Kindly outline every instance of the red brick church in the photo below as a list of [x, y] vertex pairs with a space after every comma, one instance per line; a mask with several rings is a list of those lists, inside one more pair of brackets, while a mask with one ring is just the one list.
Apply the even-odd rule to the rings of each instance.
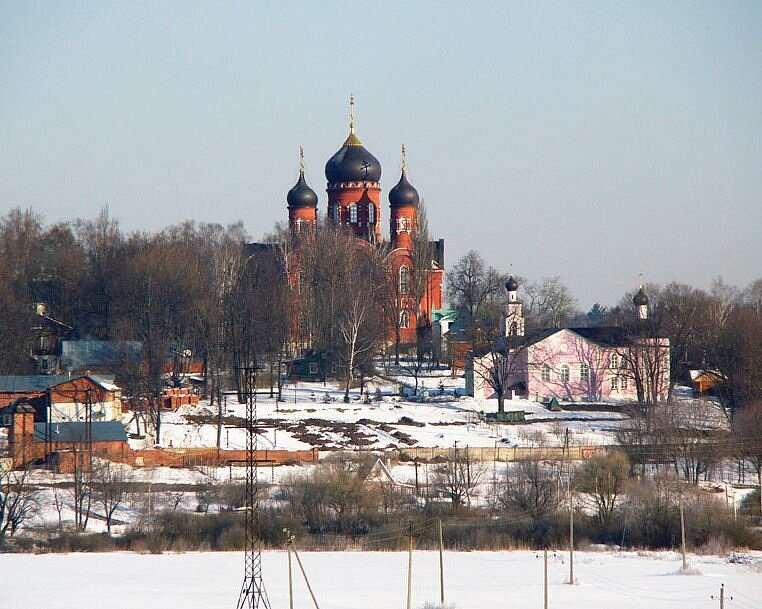
[[[395, 290], [399, 305], [399, 323], [402, 343], [416, 343], [416, 321], [430, 326], [433, 309], [442, 309], [442, 292], [444, 273], [444, 239], [430, 241], [424, 292], [416, 303], [411, 293], [411, 278], [414, 272], [412, 249], [420, 200], [418, 192], [408, 180], [404, 145], [402, 149], [402, 169], [398, 182], [389, 192], [389, 240], [385, 241], [382, 231], [381, 178], [382, 171], [380, 162], [364, 147], [355, 132], [354, 115], [354, 101], [350, 99], [350, 119], [349, 134], [342, 146], [327, 162], [325, 168], [327, 200], [326, 214], [329, 220], [338, 225], [350, 227], [357, 238], [383, 249], [386, 258], [397, 280]], [[318, 195], [305, 181], [303, 155], [297, 182], [287, 194], [289, 225], [292, 231], [299, 232], [318, 221]]]

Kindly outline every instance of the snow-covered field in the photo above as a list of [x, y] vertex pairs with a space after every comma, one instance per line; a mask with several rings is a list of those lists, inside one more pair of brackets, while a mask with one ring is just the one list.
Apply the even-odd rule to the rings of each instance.
[[[411, 446], [428, 447], [452, 447], [457, 440], [459, 446], [494, 447], [498, 441], [503, 446], [561, 445], [567, 426], [576, 445], [614, 444], [616, 431], [627, 418], [615, 404], [605, 412], [593, 410], [565, 410], [552, 413], [540, 403], [522, 399], [507, 400], [506, 410], [524, 410], [528, 424], [510, 425], [491, 425], [481, 422], [481, 413], [495, 412], [497, 400], [478, 400], [463, 396], [463, 379], [446, 376], [432, 376], [420, 380], [421, 384], [429, 388], [433, 402], [406, 401], [400, 397], [398, 384], [379, 380], [369, 383], [370, 403], [365, 403], [358, 390], [352, 390], [349, 404], [343, 401], [343, 391], [335, 385], [318, 383], [287, 384], [283, 391], [283, 402], [264, 396], [258, 396], [258, 414], [263, 432], [259, 437], [260, 447], [294, 450], [316, 447], [322, 449], [385, 449]], [[183, 448], [216, 446], [216, 407], [203, 402], [195, 406], [186, 406], [163, 415], [161, 444], [166, 447]], [[245, 447], [245, 432], [229, 420], [222, 434], [222, 448], [241, 449]], [[225, 410], [227, 417], [245, 417], [245, 406], [230, 394]], [[129, 441], [134, 449], [152, 446], [151, 439]], [[127, 414], [125, 420], [129, 432], [135, 430]], [[375, 400], [377, 389], [380, 393], [381, 400]]]
[[[242, 553], [198, 553], [151, 555], [115, 553], [107, 554], [35, 555], [0, 555], [0, 606], [4, 609], [100, 607], [182, 609], [234, 608], [242, 580]], [[640, 609], [658, 607], [681, 609], [717, 608], [720, 585], [725, 584], [727, 609], [752, 609], [762, 607], [762, 558], [758, 554], [754, 564], [731, 564], [726, 558], [689, 556], [692, 575], [679, 574], [681, 558], [672, 552], [642, 553], [584, 552], [575, 553], [575, 585], [568, 585], [568, 554], [549, 553], [549, 607], [556, 608]], [[446, 602], [459, 609], [485, 609], [489, 607], [543, 607], [543, 562], [541, 553], [525, 552], [446, 552], [444, 561]], [[407, 554], [354, 552], [332, 553], [305, 553], [300, 554], [320, 606], [326, 609], [387, 609], [406, 606]], [[413, 564], [413, 607], [419, 608], [428, 603], [439, 604], [438, 554], [431, 552], [415, 552]], [[288, 608], [286, 555], [282, 552], [266, 552], [263, 559], [265, 583], [273, 609]], [[313, 605], [295, 566], [295, 607], [306, 609]]]

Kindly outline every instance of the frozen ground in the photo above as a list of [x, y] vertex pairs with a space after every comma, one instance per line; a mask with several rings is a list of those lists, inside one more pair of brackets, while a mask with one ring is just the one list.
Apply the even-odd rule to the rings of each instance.
[[[493, 447], [498, 441], [503, 446], [561, 445], [566, 427], [570, 429], [574, 444], [614, 444], [616, 431], [627, 418], [616, 405], [604, 412], [593, 410], [568, 410], [552, 412], [536, 402], [520, 399], [506, 401], [506, 410], [524, 410], [528, 424], [490, 425], [480, 422], [480, 413], [496, 411], [497, 400], [477, 400], [463, 396], [463, 379], [435, 375], [420, 381], [431, 389], [432, 402], [407, 401], [398, 396], [399, 384], [384, 381], [370, 382], [368, 394], [373, 400], [366, 404], [358, 390], [351, 391], [350, 403], [343, 402], [343, 391], [335, 385], [316, 383], [287, 384], [283, 391], [283, 402], [264, 396], [258, 396], [258, 415], [263, 432], [259, 439], [261, 447], [294, 450], [316, 447], [320, 449], [385, 449], [411, 446], [430, 447], [451, 447], [457, 441], [460, 446]], [[162, 422], [162, 446], [180, 448], [216, 446], [216, 407], [203, 402], [196, 406], [183, 406], [177, 411], [164, 414]], [[226, 424], [221, 436], [222, 448], [241, 449], [245, 447], [244, 429], [238, 427], [245, 415], [245, 405], [239, 404], [234, 395], [229, 395], [225, 406]], [[130, 440], [133, 449], [152, 445], [152, 439]], [[134, 424], [129, 422], [131, 415], [125, 415], [128, 431], [134, 431]], [[378, 389], [380, 400], [375, 399]]]
[[[202, 609], [235, 607], [242, 578], [242, 553], [198, 553], [151, 555], [115, 553], [107, 554], [37, 555], [0, 555], [1, 605], [4, 609], [26, 609], [32, 607], [52, 607], [59, 609], [111, 606], [123, 609], [154, 607], [165, 609]], [[549, 564], [549, 606], [555, 609], [597, 608], [637, 609], [660, 607], [679, 609], [706, 609], [719, 606], [718, 595], [721, 584], [725, 584], [727, 609], [752, 609], [762, 607], [762, 573], [759, 554], [755, 564], [731, 564], [726, 558], [689, 556], [689, 563], [694, 575], [679, 575], [680, 559], [675, 553], [644, 553], [578, 552], [575, 556], [575, 586], [568, 585], [567, 553], [551, 553]], [[543, 568], [541, 552], [446, 552], [445, 557], [446, 602], [459, 609], [486, 609], [490, 607], [520, 607], [524, 609], [543, 606]], [[406, 606], [406, 553], [305, 553], [301, 556], [320, 606], [326, 609], [387, 609]], [[432, 552], [415, 552], [413, 566], [413, 608], [439, 601], [438, 555]], [[265, 583], [273, 609], [288, 608], [286, 556], [283, 552], [266, 552], [263, 559]], [[305, 609], [313, 607], [301, 578], [297, 578], [295, 586], [296, 608]]]

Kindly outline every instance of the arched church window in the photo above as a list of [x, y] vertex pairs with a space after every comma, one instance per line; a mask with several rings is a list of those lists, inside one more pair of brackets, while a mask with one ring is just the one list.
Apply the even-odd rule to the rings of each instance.
[[402, 310], [400, 313], [399, 318], [399, 322], [400, 328], [401, 328], [405, 329], [409, 327], [409, 314], [407, 310]]
[[570, 377], [569, 372], [569, 368], [568, 364], [563, 363], [565, 364], [561, 364], [559, 374], [561, 383], [562, 382], [568, 382]]
[[375, 223], [375, 205], [372, 203], [368, 203], [367, 215], [368, 219], [368, 223], [371, 224]]
[[331, 209], [331, 213], [332, 219], [334, 223], [339, 223], [340, 218], [339, 217], [339, 203], [337, 202], [333, 202], [332, 205]]
[[518, 328], [517, 323], [518, 322], [514, 321], [510, 323], [509, 330], [509, 336], [516, 336], [518, 333]]
[[543, 364], [541, 371], [541, 378], [543, 382], [549, 382], [550, 380], [550, 376], [551, 370], [550, 368], [547, 364]]
[[399, 294], [408, 294], [410, 290], [410, 272], [408, 267], [403, 265], [399, 270]]
[[358, 208], [357, 204], [351, 204], [349, 207], [350, 221], [351, 223], [356, 224], [358, 221]]
[[617, 369], [619, 364], [619, 358], [618, 354], [614, 353], [613, 352], [610, 356], [610, 368], [613, 369]]

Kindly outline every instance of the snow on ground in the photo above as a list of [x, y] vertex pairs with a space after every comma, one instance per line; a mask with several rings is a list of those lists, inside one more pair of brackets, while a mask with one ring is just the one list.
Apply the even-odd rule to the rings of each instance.
[[[125, 609], [155, 607], [166, 609], [208, 609], [212, 607], [235, 607], [243, 575], [243, 553], [197, 553], [150, 555], [114, 553], [110, 554], [3, 555], [0, 559], [3, 581], [1, 602], [3, 609], [26, 609], [30, 607], [51, 607], [71, 609], [109, 605]], [[734, 564], [725, 558], [691, 555], [688, 562], [695, 575], [680, 575], [680, 556], [670, 552], [652, 553], [575, 552], [575, 585], [568, 585], [568, 554], [551, 552], [549, 563], [549, 606], [555, 609], [598, 607], [624, 609], [659, 607], [679, 609], [717, 608], [720, 586], [724, 583], [726, 608], [749, 609], [762, 608], [762, 580], [759, 554], [755, 564]], [[543, 607], [543, 564], [541, 552], [516, 552], [446, 552], [444, 562], [446, 602], [459, 609], [484, 609], [488, 607]], [[301, 552], [302, 561], [320, 606], [332, 609], [385, 609], [406, 605], [407, 553], [338, 552], [313, 553]], [[438, 553], [416, 552], [413, 559], [413, 607], [421, 609], [426, 603], [439, 604]], [[286, 553], [265, 551], [263, 558], [264, 582], [273, 609], [288, 608]], [[295, 566], [295, 607], [313, 606], [305, 586]]]
[[[609, 444], [614, 442], [616, 430], [627, 418], [615, 404], [605, 413], [594, 410], [566, 410], [551, 412], [541, 404], [523, 399], [506, 400], [506, 410], [524, 410], [527, 424], [488, 424], [481, 422], [482, 413], [496, 411], [497, 400], [480, 400], [457, 396], [463, 392], [463, 379], [436, 374], [419, 380], [420, 384], [429, 388], [432, 401], [422, 402], [408, 401], [399, 396], [399, 384], [380, 380], [369, 383], [367, 403], [358, 390], [352, 390], [348, 404], [343, 401], [343, 390], [336, 385], [317, 383], [286, 384], [281, 403], [267, 396], [258, 396], [257, 411], [263, 432], [259, 437], [260, 448], [296, 450], [316, 447], [322, 449], [385, 449], [411, 446], [430, 447], [450, 447], [454, 445], [478, 447], [513, 446], [561, 445], [566, 427], [570, 429], [575, 444]], [[216, 446], [217, 436], [216, 419], [217, 407], [203, 402], [195, 406], [183, 406], [175, 412], [165, 413], [162, 418], [162, 446], [180, 448]], [[245, 449], [245, 431], [238, 426], [245, 415], [245, 404], [239, 404], [234, 395], [228, 395], [224, 410], [227, 422], [221, 434], [221, 448]], [[133, 449], [149, 446], [152, 439], [129, 440]], [[134, 431], [134, 424], [128, 424], [128, 431]]]

